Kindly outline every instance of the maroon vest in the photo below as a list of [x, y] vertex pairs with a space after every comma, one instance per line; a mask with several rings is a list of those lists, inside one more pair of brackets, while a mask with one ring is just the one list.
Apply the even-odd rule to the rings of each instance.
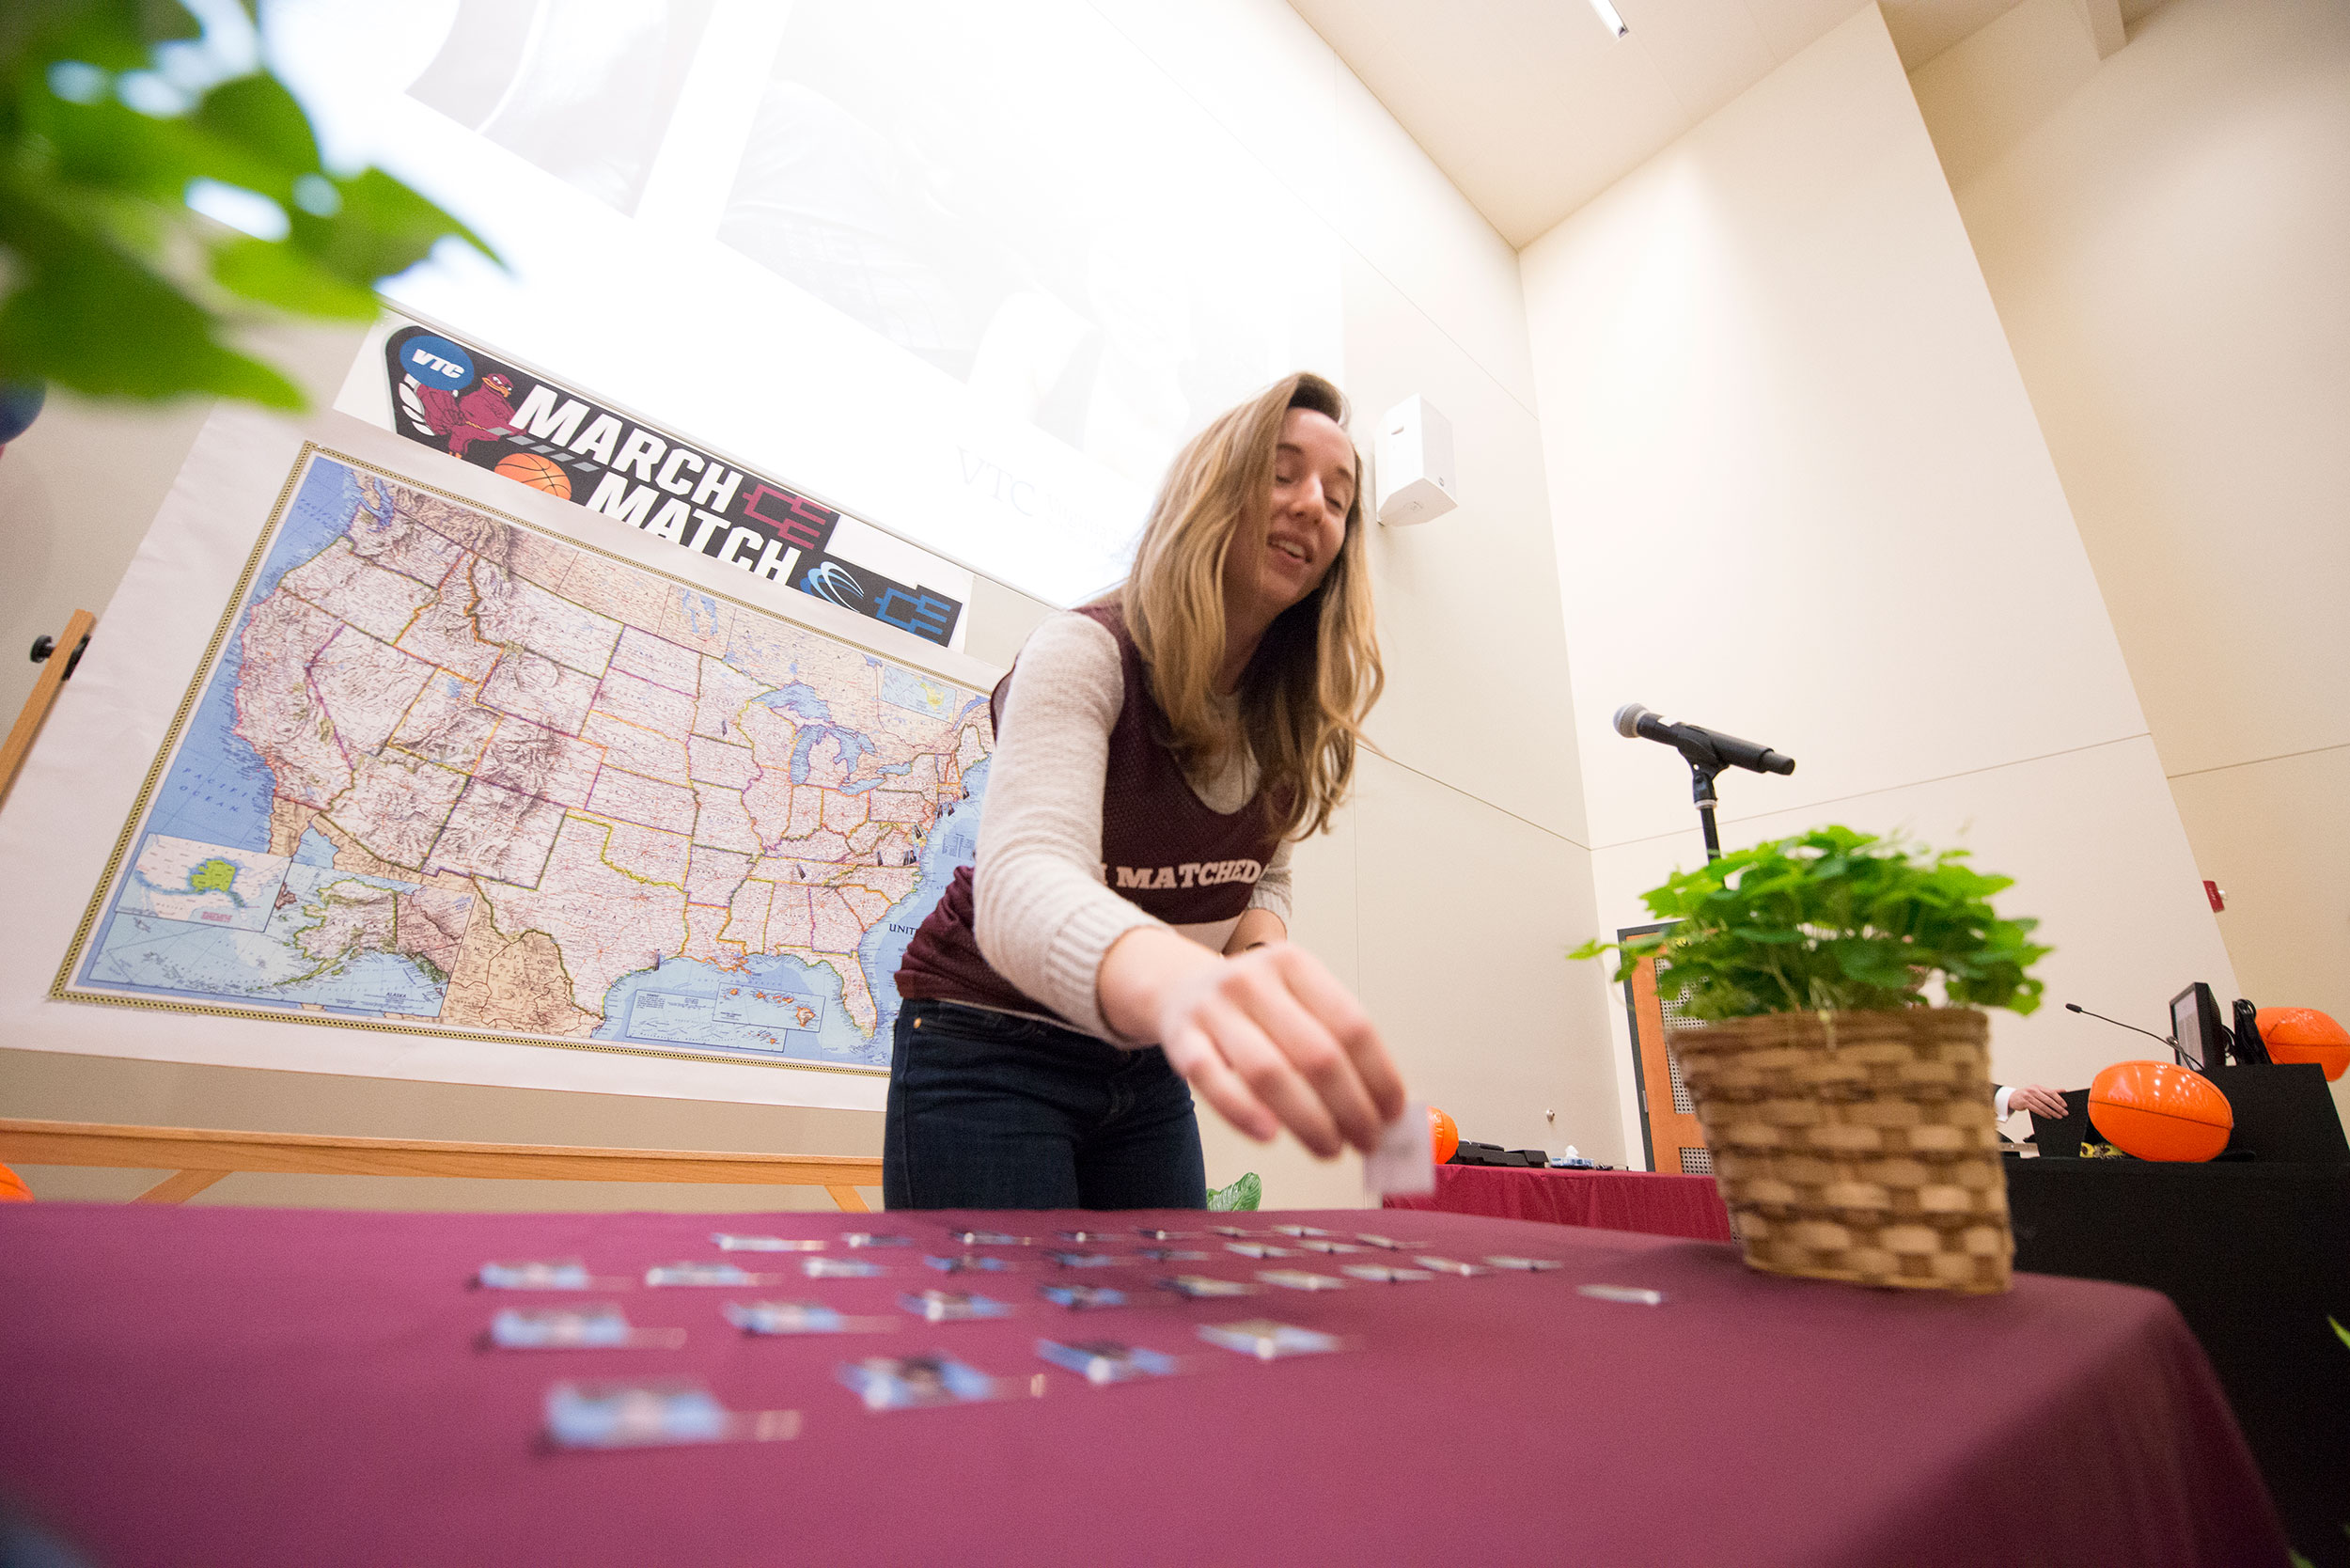
[[[1231, 814], [1214, 811], [1199, 800], [1165, 739], [1170, 728], [1152, 694], [1142, 659], [1116, 605], [1089, 605], [1077, 610], [1110, 632], [1120, 652], [1123, 701], [1109, 736], [1103, 794], [1102, 876], [1110, 889], [1157, 918], [1177, 926], [1234, 919], [1246, 909], [1257, 881], [1279, 843], [1262, 791]], [[1045, 1016], [1060, 1016], [998, 974], [980, 954], [974, 934], [973, 868], [962, 867], [906, 949], [895, 981], [903, 999], [932, 998]], [[992, 694], [991, 713], [998, 729], [1014, 666]]]

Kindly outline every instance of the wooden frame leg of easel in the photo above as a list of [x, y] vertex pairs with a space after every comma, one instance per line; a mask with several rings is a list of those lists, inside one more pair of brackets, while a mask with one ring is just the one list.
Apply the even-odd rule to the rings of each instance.
[[146, 1203], [177, 1204], [209, 1188], [225, 1178], [230, 1172], [214, 1170], [181, 1170], [137, 1196], [133, 1201]]
[[839, 1211], [850, 1213], [870, 1213], [869, 1206], [855, 1187], [848, 1185], [828, 1184], [825, 1189], [832, 1198]]
[[0, 801], [5, 801], [19, 772], [86, 639], [95, 628], [95, 616], [79, 608], [72, 613], [63, 635], [54, 647], [32, 691], [5, 740], [0, 742]]

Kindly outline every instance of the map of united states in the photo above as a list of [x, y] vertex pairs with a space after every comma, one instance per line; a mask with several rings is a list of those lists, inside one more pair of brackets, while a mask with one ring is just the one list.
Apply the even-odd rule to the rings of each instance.
[[409, 1026], [598, 1041], [697, 1053], [885, 1067], [897, 964], [913, 932], [974, 849], [991, 741], [984, 696], [779, 618], [321, 453], [311, 453], [261, 555], [258, 570], [151, 797], [143, 799], [77, 978], [84, 991], [197, 1005], [313, 1012]]

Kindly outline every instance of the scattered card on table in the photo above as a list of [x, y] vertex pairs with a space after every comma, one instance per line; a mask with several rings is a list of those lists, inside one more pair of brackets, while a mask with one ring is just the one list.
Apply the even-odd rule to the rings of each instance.
[[1055, 1304], [1074, 1310], [1099, 1309], [1122, 1306], [1128, 1300], [1124, 1293], [1113, 1288], [1073, 1284], [1058, 1284], [1040, 1287], [1040, 1294]]
[[1434, 1256], [1418, 1256], [1413, 1260], [1418, 1265], [1438, 1273], [1466, 1278], [1489, 1274], [1490, 1270], [1482, 1266]]
[[803, 1262], [803, 1271], [807, 1278], [871, 1278], [880, 1276], [887, 1272], [883, 1265], [869, 1261], [810, 1257]]
[[1151, 1350], [1107, 1341], [1067, 1343], [1040, 1339], [1036, 1351], [1042, 1359], [1075, 1372], [1096, 1386], [1173, 1374], [1179, 1369], [1173, 1357]]
[[1349, 1254], [1360, 1252], [1363, 1248], [1354, 1244], [1330, 1240], [1308, 1239], [1297, 1242], [1298, 1249], [1307, 1252], [1328, 1255], [1333, 1254]]
[[897, 1328], [897, 1320], [879, 1317], [850, 1317], [824, 1304], [797, 1302], [728, 1303], [724, 1310], [728, 1321], [747, 1333], [769, 1336], [886, 1331]]
[[1034, 1245], [1031, 1237], [1001, 1232], [974, 1231], [949, 1232], [953, 1239], [966, 1247], [982, 1246], [1026, 1246]]
[[730, 1412], [701, 1386], [679, 1381], [642, 1384], [558, 1384], [550, 1389], [545, 1400], [545, 1436], [556, 1449], [609, 1450], [745, 1440], [761, 1441], [791, 1438], [799, 1433], [797, 1411]]
[[1273, 1233], [1297, 1238], [1327, 1238], [1334, 1233], [1326, 1230], [1300, 1224], [1284, 1224], [1271, 1227]]
[[1591, 1298], [1618, 1303], [1654, 1306], [1663, 1304], [1666, 1299], [1664, 1293], [1653, 1289], [1597, 1283], [1588, 1283], [1577, 1287], [1577, 1294]]
[[926, 1265], [940, 1272], [948, 1274], [967, 1272], [1007, 1272], [1012, 1266], [1005, 1261], [985, 1255], [966, 1253], [956, 1257], [926, 1256], [924, 1262]]
[[576, 1260], [489, 1262], [479, 1266], [475, 1282], [482, 1288], [525, 1291], [561, 1291], [597, 1289], [597, 1282], [591, 1279], [584, 1263]]
[[932, 1289], [901, 1295], [901, 1304], [904, 1309], [933, 1323], [1009, 1316], [1010, 1309], [1007, 1304], [972, 1294]]
[[1259, 1272], [1256, 1278], [1264, 1282], [1290, 1289], [1311, 1292], [1343, 1289], [1343, 1281], [1332, 1276], [1293, 1269], [1277, 1269]]
[[1434, 1277], [1430, 1271], [1385, 1264], [1354, 1264], [1344, 1266], [1341, 1271], [1351, 1278], [1373, 1283], [1401, 1283], [1430, 1280]]
[[1171, 1247], [1157, 1247], [1138, 1248], [1136, 1256], [1152, 1262], [1190, 1261], [1205, 1261], [1209, 1255], [1201, 1251]]
[[1502, 1255], [1494, 1255], [1486, 1258], [1484, 1262], [1497, 1268], [1528, 1272], [1541, 1272], [1559, 1269], [1564, 1265], [1558, 1261]]
[[1136, 1233], [1144, 1239], [1160, 1242], [1193, 1238], [1197, 1232], [1147, 1228], [1137, 1229]]
[[1049, 1250], [1044, 1255], [1053, 1262], [1066, 1268], [1094, 1268], [1111, 1266], [1118, 1261], [1111, 1254], [1056, 1250]]
[[1422, 1243], [1401, 1241], [1387, 1236], [1371, 1233], [1357, 1233], [1355, 1240], [1370, 1246], [1389, 1250], [1411, 1250]]
[[666, 1265], [657, 1265], [647, 1269], [644, 1283], [650, 1287], [748, 1287], [773, 1282], [780, 1277], [753, 1274], [730, 1262], [684, 1262]]
[[1211, 1232], [1217, 1235], [1233, 1238], [1246, 1238], [1256, 1233], [1243, 1228], [1222, 1225], [1209, 1227]]
[[1377, 1147], [1364, 1157], [1365, 1190], [1379, 1196], [1428, 1195], [1434, 1191], [1435, 1178], [1430, 1118], [1425, 1105], [1407, 1105], [1400, 1118], [1386, 1129]]
[[879, 1412], [982, 1402], [996, 1397], [995, 1380], [942, 1354], [898, 1358], [874, 1357], [838, 1368], [838, 1378], [858, 1396], [869, 1411]]
[[684, 1343], [685, 1334], [682, 1328], [634, 1329], [619, 1307], [602, 1306], [580, 1309], [505, 1309], [496, 1314], [486, 1336], [489, 1345], [500, 1349], [677, 1348]]
[[1198, 1333], [1207, 1342], [1268, 1361], [1294, 1355], [1326, 1353], [1340, 1349], [1340, 1341], [1331, 1335], [1266, 1320], [1252, 1320], [1231, 1324], [1199, 1326]]
[[1294, 1256], [1293, 1249], [1261, 1242], [1232, 1242], [1226, 1245], [1226, 1251], [1257, 1260]]
[[852, 1248], [908, 1247], [912, 1245], [910, 1237], [898, 1234], [881, 1234], [853, 1231], [845, 1233], [840, 1238], [845, 1246]]
[[791, 1239], [771, 1236], [744, 1235], [719, 1232], [712, 1234], [712, 1239], [722, 1250], [732, 1251], [784, 1252], [818, 1252], [825, 1249], [825, 1241], [811, 1239]]
[[1258, 1287], [1248, 1283], [1198, 1276], [1177, 1276], [1157, 1281], [1158, 1288], [1168, 1291], [1190, 1299], [1200, 1299], [1246, 1295], [1258, 1293]]

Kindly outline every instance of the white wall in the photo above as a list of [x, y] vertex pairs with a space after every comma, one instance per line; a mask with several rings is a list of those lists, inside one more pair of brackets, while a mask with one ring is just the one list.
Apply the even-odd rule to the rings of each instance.
[[[1291, 195], [1281, 229], [1235, 234], [1235, 244], [1332, 244], [1339, 258], [1344, 364], [1329, 366], [1357, 401], [1359, 430], [1398, 399], [1423, 392], [1459, 430], [1463, 508], [1434, 526], [1372, 541], [1391, 686], [1372, 728], [1385, 753], [1363, 761], [1359, 800], [1330, 835], [1301, 849], [1297, 935], [1365, 995], [1421, 1092], [1453, 1112], [1467, 1135], [1517, 1145], [1574, 1143], [1600, 1159], [1621, 1155], [1596, 975], [1558, 956], [1591, 926], [1588, 857], [1530, 362], [1514, 256], [1282, 0], [1214, 0], [1174, 12], [1128, 0], [1096, 0], [1105, 42], [1162, 71]], [[878, 1115], [766, 1107], [755, 1123], [711, 1101], [655, 1101], [120, 1061], [16, 1049], [0, 1054], [0, 1114], [485, 1139], [878, 1152]], [[96, 515], [117, 575], [175, 468], [167, 422], [153, 423], [152, 476], [86, 463], [92, 510], [29, 511], [43, 547], [57, 548]], [[1289, 1143], [1261, 1151], [1224, 1129], [1204, 1116], [1213, 1181], [1261, 1170], [1269, 1205], [1364, 1202], [1354, 1161], [1320, 1167]], [[625, 1194], [525, 1192], [520, 1184], [453, 1195], [364, 1190], [360, 1202], [587, 1206]], [[327, 1182], [238, 1178], [198, 1201], [352, 1202], [351, 1190]], [[974, 596], [971, 651], [1009, 651], [1036, 610], [1017, 595]], [[74, 452], [103, 442], [105, 419], [60, 410], [27, 438]], [[37, 1192], [118, 1195], [131, 1179], [36, 1169]], [[11, 506], [11, 455], [0, 468], [0, 505]]]
[[[2135, 27], [2126, 47], [2100, 64], [2062, 0], [2028, 0], [2000, 22], [1923, 66], [1912, 81], [2103, 590], [2199, 866], [2231, 899], [2218, 920], [2244, 991], [2264, 1005], [2312, 1005], [2350, 1021], [2350, 632], [2342, 596], [2350, 579], [2350, 8], [2330, 0], [2171, 0]], [[2335, 1088], [2350, 1108], [2350, 1077]]]
[[[1642, 922], [1636, 893], [1700, 856], [1684, 767], [1667, 749], [1615, 738], [1606, 718], [1627, 699], [1768, 743], [1799, 759], [1792, 778], [1733, 774], [1722, 780], [1724, 839], [1733, 845], [1833, 820], [1977, 848], [1981, 867], [2018, 878], [2002, 907], [2044, 918], [2051, 995], [2153, 1020], [2183, 978], [2232, 979], [2090, 564], [1881, 14], [1870, 7], [1523, 252], [1602, 929]], [[2013, 1078], [2077, 1084], [2132, 1049], [2053, 1007], [2029, 1019], [1994, 1015], [1994, 1071]], [[1629, 1091], [1622, 1098], [1628, 1140], [1637, 1138]]]
[[[1280, 0], [1217, 0], [1175, 10], [1129, 0], [1097, 0], [1098, 8], [1286, 183], [1299, 202], [1298, 222], [1327, 224], [1341, 255], [1346, 389], [1355, 404], [1358, 436], [1391, 404], [1420, 392], [1454, 421], [1464, 499], [1460, 510], [1420, 529], [1377, 530], [1371, 541], [1388, 689], [1370, 726], [1383, 755], [1362, 760], [1356, 799], [1329, 838], [1300, 847], [1295, 935], [1359, 992], [1402, 1060], [1415, 1092], [1451, 1111], [1466, 1136], [1514, 1146], [1577, 1147], [1599, 1159], [1622, 1158], [1597, 976], [1565, 965], [1559, 955], [1588, 928], [1588, 854], [1528, 339], [1514, 256], [1310, 28]], [[1212, 1184], [1259, 1169], [1270, 1206], [1365, 1203], [1355, 1161], [1318, 1166], [1287, 1140], [1268, 1150], [1250, 1144], [1203, 1114]]]
[[164, 495], [211, 403], [194, 399], [154, 409], [87, 402], [55, 391], [32, 428], [7, 447], [0, 463], [0, 546], [8, 566], [0, 574], [0, 722], [12, 724], [43, 669], [26, 657], [36, 636], [61, 635], [73, 609], [102, 611]]

